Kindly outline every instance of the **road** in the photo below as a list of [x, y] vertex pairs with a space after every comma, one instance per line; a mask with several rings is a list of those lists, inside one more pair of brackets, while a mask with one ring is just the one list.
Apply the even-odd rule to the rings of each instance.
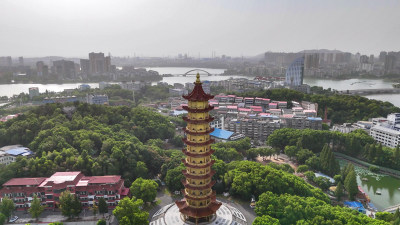
[[[227, 203], [241, 211], [246, 218], [248, 224], [252, 224], [256, 216], [254, 209], [250, 208], [250, 201], [243, 203], [234, 199], [231, 197], [228, 199], [224, 197], [217, 197], [217, 200], [223, 202], [223, 203]], [[155, 207], [150, 210], [149, 211], [149, 220], [151, 220], [152, 215], [156, 212], [161, 208], [165, 206], [175, 202], [175, 200], [178, 200], [182, 198], [182, 196], [173, 197], [168, 194], [164, 191], [159, 191], [157, 195], [157, 200], [161, 200], [161, 203]]]

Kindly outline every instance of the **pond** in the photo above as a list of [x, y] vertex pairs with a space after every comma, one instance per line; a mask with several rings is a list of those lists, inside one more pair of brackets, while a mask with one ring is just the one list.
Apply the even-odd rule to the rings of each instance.
[[[362, 187], [366, 194], [370, 197], [371, 201], [378, 209], [378, 210], [382, 210], [388, 207], [395, 205], [400, 204], [400, 179], [391, 176], [374, 173], [370, 171], [366, 168], [353, 164], [357, 175], [357, 181], [358, 185]], [[341, 168], [347, 164], [347, 161], [338, 159]], [[381, 196], [376, 194], [377, 191], [381, 192]]]

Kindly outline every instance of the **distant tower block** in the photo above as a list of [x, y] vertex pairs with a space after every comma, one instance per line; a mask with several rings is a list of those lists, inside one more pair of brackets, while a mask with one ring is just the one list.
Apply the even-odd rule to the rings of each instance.
[[188, 105], [182, 108], [188, 111], [188, 116], [183, 118], [187, 123], [187, 127], [183, 129], [187, 136], [183, 140], [187, 147], [182, 150], [186, 157], [183, 162], [186, 167], [182, 172], [185, 178], [182, 182], [185, 187], [183, 191], [184, 199], [176, 201], [176, 205], [179, 209], [183, 221], [192, 222], [196, 224], [205, 222], [209, 222], [215, 218], [216, 211], [220, 208], [221, 203], [216, 201], [216, 193], [211, 188], [216, 182], [211, 180], [215, 172], [211, 168], [215, 161], [210, 159], [213, 152], [210, 145], [215, 141], [210, 138], [210, 134], [213, 130], [209, 124], [214, 118], [208, 114], [214, 107], [209, 105], [208, 100], [214, 97], [205, 93], [200, 82], [200, 76], [198, 73], [196, 77], [195, 87], [189, 95], [182, 97], [188, 100]]

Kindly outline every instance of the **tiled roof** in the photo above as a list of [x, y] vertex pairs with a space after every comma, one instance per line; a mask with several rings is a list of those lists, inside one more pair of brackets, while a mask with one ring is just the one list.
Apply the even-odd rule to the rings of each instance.
[[17, 186], [34, 185], [38, 185], [42, 183], [46, 178], [42, 177], [37, 177], [39, 178], [14, 178], [10, 180], [3, 184], [3, 186]]
[[81, 179], [87, 179], [89, 180], [89, 184], [93, 184], [108, 183], [106, 184], [112, 183], [116, 183], [120, 181], [121, 180], [121, 176], [113, 175], [111, 175], [107, 176], [99, 176], [85, 177]]

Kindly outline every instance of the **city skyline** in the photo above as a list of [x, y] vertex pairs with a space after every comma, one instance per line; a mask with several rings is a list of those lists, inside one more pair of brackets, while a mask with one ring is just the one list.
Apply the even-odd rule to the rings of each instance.
[[0, 40], [2, 55], [33, 57], [52, 56], [82, 57], [88, 52], [110, 52], [117, 56], [140, 56], [149, 57], [153, 56], [166, 57], [186, 53], [193, 57], [209, 58], [214, 52], [218, 57], [223, 54], [235, 57], [240, 56], [254, 56], [267, 51], [280, 52], [297, 52], [307, 49], [336, 49], [347, 52], [378, 55], [380, 51], [399, 51], [400, 45], [396, 40], [400, 35], [400, 20], [397, 12], [400, 8], [400, 2], [396, 1], [358, 1], [325, 1], [321, 2], [312, 0], [299, 2], [283, 1], [254, 1], [250, 2], [230, 1], [204, 1], [200, 2], [190, 1], [84, 1], [51, 1], [47, 0], [29, 1], [20, 0], [12, 1], [0, 1], [0, 25], [3, 30]]

